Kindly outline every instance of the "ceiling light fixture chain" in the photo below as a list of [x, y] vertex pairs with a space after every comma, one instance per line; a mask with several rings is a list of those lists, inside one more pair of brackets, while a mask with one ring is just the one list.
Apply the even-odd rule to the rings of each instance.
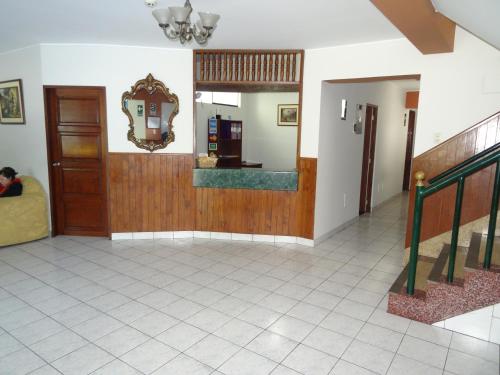
[[[167, 9], [156, 9], [152, 12], [160, 27], [163, 31], [165, 36], [171, 40], [179, 40], [181, 44], [189, 43], [193, 38], [201, 45], [206, 44], [208, 40], [212, 35], [220, 16], [217, 14], [202, 12], [198, 12], [200, 19], [196, 24], [191, 24], [191, 15], [193, 11], [190, 0], [186, 0], [183, 7], [170, 7]], [[145, 4], [151, 7], [156, 5], [156, 1], [152, 0], [145, 0]]]

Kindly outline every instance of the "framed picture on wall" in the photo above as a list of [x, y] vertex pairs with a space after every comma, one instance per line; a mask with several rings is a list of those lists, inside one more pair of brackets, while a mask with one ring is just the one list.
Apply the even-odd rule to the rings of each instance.
[[299, 104], [278, 104], [278, 126], [298, 126], [298, 118]]
[[156, 103], [150, 103], [149, 111], [149, 115], [152, 116], [157, 116], [157, 110], [158, 108]]
[[160, 117], [156, 117], [150, 116], [147, 121], [147, 127], [151, 129], [160, 129]]
[[0, 124], [7, 124], [16, 125], [19, 124], [25, 124], [24, 99], [23, 101], [22, 82], [21, 79], [0, 82]]

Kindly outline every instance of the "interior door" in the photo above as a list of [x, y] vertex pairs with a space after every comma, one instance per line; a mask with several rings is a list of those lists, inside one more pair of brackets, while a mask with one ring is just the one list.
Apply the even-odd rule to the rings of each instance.
[[366, 108], [365, 125], [365, 131], [363, 153], [360, 199], [359, 213], [360, 215], [371, 211], [372, 184], [373, 180], [373, 172], [375, 149], [377, 122], [377, 115], [378, 109], [376, 105], [367, 104]]
[[407, 141], [405, 157], [405, 162], [403, 184], [403, 188], [402, 186], [403, 191], [409, 191], [410, 185], [410, 177], [412, 161], [414, 144], [414, 140], [415, 124], [416, 113], [414, 110], [410, 110], [409, 113], [408, 124]]
[[52, 231], [53, 235], [77, 235], [108, 236], [107, 179], [106, 165], [107, 157], [105, 88], [87, 87], [45, 87], [46, 120], [51, 189]]

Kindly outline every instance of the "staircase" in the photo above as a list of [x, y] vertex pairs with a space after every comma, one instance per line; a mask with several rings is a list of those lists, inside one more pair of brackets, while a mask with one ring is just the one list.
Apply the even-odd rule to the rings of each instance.
[[438, 258], [434, 258], [423, 256], [418, 257], [414, 294], [410, 296], [407, 292], [408, 282], [409, 263], [392, 286], [389, 292], [388, 312], [425, 323], [432, 324], [457, 315], [495, 304], [500, 302], [500, 237], [495, 237], [490, 269], [483, 269], [483, 263], [486, 247], [487, 236], [480, 233], [472, 233], [469, 248], [457, 247], [453, 282], [447, 282], [451, 244], [444, 244]]
[[[496, 236], [497, 232], [496, 228], [500, 188], [500, 143], [495, 133], [496, 143], [480, 151], [426, 181], [424, 172], [420, 171], [415, 174], [417, 184], [413, 192], [414, 202], [412, 213], [409, 259], [408, 264], [390, 289], [388, 303], [388, 312], [425, 323], [431, 324], [484, 307], [500, 303], [500, 237]], [[428, 234], [436, 230], [425, 226], [427, 221], [435, 220], [432, 215], [423, 216], [425, 211], [433, 212], [432, 201], [439, 194], [454, 202], [454, 206], [447, 209], [447, 215], [451, 217], [451, 238], [449, 242], [442, 244], [437, 254], [419, 253], [420, 242], [427, 239], [420, 231], [423, 226]], [[469, 210], [479, 206], [490, 213], [487, 218], [488, 228], [485, 233], [474, 231], [470, 234], [470, 241], [459, 240], [460, 228], [472, 220], [470, 214], [464, 221], [462, 206]], [[468, 190], [464, 201], [464, 192], [466, 185]], [[495, 128], [500, 127], [500, 121], [496, 121]], [[478, 190], [482, 191], [480, 195], [473, 195]]]

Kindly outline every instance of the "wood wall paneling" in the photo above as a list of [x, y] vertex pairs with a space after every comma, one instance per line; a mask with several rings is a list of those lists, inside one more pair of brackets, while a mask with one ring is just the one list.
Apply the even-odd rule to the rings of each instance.
[[[415, 184], [414, 175], [417, 171], [424, 171], [427, 180], [443, 172], [500, 141], [500, 112], [499, 112], [450, 139], [415, 158], [413, 162], [409, 202], [409, 209], [406, 239], [406, 247], [408, 247], [411, 239], [411, 230], [413, 222], [413, 213], [415, 194], [414, 188]], [[495, 166], [491, 166], [466, 178], [464, 192], [461, 225], [489, 215], [495, 170]], [[456, 191], [456, 184], [434, 194], [425, 200], [424, 204], [421, 234], [421, 241], [428, 239], [451, 230], [454, 210]]]
[[192, 183], [193, 155], [189, 154], [177, 155], [173, 154], [111, 153], [109, 157], [110, 167], [110, 188], [111, 224], [113, 233], [125, 232], [198, 231], [244, 233], [296, 236], [312, 239], [314, 224], [314, 208], [316, 184], [316, 159], [302, 157], [299, 162], [299, 184], [297, 192], [262, 190], [193, 188]]

